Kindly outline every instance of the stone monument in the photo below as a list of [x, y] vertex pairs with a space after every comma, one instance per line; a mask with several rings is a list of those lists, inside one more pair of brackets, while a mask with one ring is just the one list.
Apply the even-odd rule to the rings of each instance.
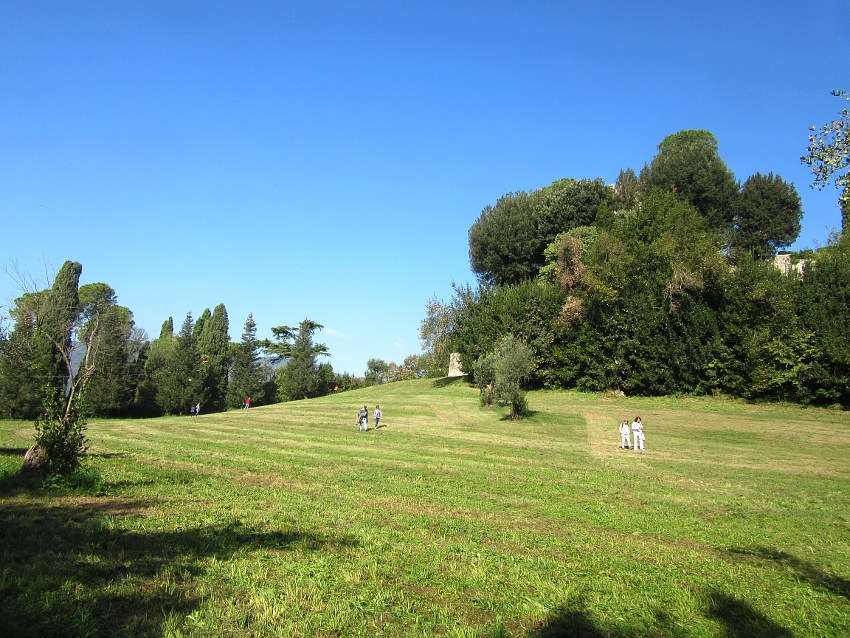
[[451, 353], [450, 355], [448, 373], [448, 377], [453, 377], [464, 376], [465, 373], [461, 370], [460, 359], [460, 353]]

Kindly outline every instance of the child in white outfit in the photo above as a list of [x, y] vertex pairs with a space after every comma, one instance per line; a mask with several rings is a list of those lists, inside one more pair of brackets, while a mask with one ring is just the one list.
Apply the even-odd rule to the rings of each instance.
[[621, 435], [621, 449], [630, 449], [630, 433], [629, 424], [627, 420], [623, 420], [619, 426], [619, 431]]
[[640, 450], [645, 450], [645, 439], [641, 417], [637, 416], [631, 426], [634, 440], [633, 449]]

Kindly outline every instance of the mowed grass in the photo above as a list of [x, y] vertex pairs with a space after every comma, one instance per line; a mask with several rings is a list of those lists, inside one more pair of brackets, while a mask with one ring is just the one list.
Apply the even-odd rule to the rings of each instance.
[[[530, 418], [514, 424], [501, 409], [480, 409], [476, 390], [462, 380], [415, 380], [317, 399], [219, 414], [148, 420], [97, 420], [89, 423], [90, 456], [77, 483], [46, 485], [14, 476], [32, 436], [32, 424], [0, 421], [0, 610], [7, 635], [16, 636], [621, 636], [847, 636], [850, 621], [850, 417], [840, 411], [742, 403], [719, 399], [630, 399], [561, 392], [529, 393]], [[618, 421], [643, 416], [648, 449], [643, 453], [619, 449]], [[385, 410], [381, 429], [358, 433], [353, 420], [363, 403]]]

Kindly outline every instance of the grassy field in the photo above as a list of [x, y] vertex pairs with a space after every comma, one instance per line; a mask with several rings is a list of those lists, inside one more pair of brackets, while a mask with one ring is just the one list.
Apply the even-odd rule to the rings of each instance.
[[[573, 636], [847, 636], [850, 625], [850, 420], [845, 412], [705, 399], [635, 399], [557, 392], [529, 393], [530, 418], [514, 424], [499, 410], [479, 409], [476, 391], [461, 380], [416, 380], [305, 401], [220, 414], [148, 420], [97, 420], [89, 423], [90, 454], [82, 474], [71, 481], [40, 483], [15, 475], [34, 432], [30, 423], [0, 421], [0, 632], [12, 636]], [[643, 453], [619, 449], [618, 422], [642, 415], [649, 448]], [[354, 425], [355, 410], [364, 403], [383, 407], [382, 428], [359, 433]]]

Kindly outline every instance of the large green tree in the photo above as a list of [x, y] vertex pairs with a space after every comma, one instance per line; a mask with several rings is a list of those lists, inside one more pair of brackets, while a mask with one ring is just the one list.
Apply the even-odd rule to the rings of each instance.
[[[131, 410], [138, 381], [136, 362], [142, 347], [142, 336], [135, 327], [131, 312], [128, 308], [118, 305], [116, 293], [109, 285], [102, 283], [92, 283], [79, 287], [79, 295], [81, 308], [78, 338], [96, 351], [95, 372], [88, 384], [87, 395], [88, 408], [92, 414], [100, 416], [119, 416], [128, 414]], [[93, 337], [88, 336], [95, 329], [98, 333]]]
[[644, 192], [656, 188], [672, 192], [695, 207], [708, 221], [711, 226], [721, 228], [732, 221], [735, 210], [736, 197], [739, 189], [735, 176], [718, 154], [718, 143], [713, 134], [705, 130], [684, 130], [666, 137], [658, 144], [658, 152], [640, 181]]
[[250, 397], [255, 405], [260, 404], [260, 398], [263, 394], [263, 386], [265, 382], [265, 375], [261, 361], [260, 356], [262, 344], [256, 337], [257, 326], [250, 312], [244, 325], [241, 342], [231, 347], [232, 361], [230, 372], [230, 378], [227, 388], [227, 405], [234, 408], [242, 406], [246, 398]]
[[499, 199], [495, 206], [487, 206], [469, 230], [469, 251], [471, 268], [483, 282], [490, 284], [514, 284], [536, 277], [541, 267], [546, 263], [544, 252], [546, 248], [559, 233], [594, 223], [599, 213], [610, 208], [614, 200], [614, 193], [601, 179], [587, 180], [562, 179], [532, 193], [520, 192], [506, 195]]
[[282, 326], [272, 331], [284, 340], [279, 344], [288, 346], [289, 355], [285, 366], [277, 370], [278, 378], [278, 397], [284, 401], [296, 400], [318, 396], [322, 386], [317, 361], [317, 356], [327, 356], [329, 353], [326, 345], [313, 343], [313, 333], [317, 330], [321, 330], [323, 326], [305, 317], [296, 330]]
[[476, 221], [469, 230], [469, 252], [471, 269], [485, 282], [494, 283], [513, 283], [532, 277], [536, 274], [532, 262], [528, 257], [534, 253], [536, 232], [532, 211], [533, 205], [529, 194], [525, 192], [504, 194], [494, 205], [485, 207]]
[[801, 201], [794, 185], [785, 182], [778, 176], [756, 173], [744, 183], [738, 200], [731, 243], [734, 248], [751, 252], [756, 258], [773, 257], [778, 249], [792, 244], [800, 234], [802, 212]]
[[834, 241], [827, 247], [822, 248], [804, 268], [798, 291], [797, 311], [807, 331], [811, 334], [819, 356], [812, 363], [808, 383], [808, 398], [817, 403], [840, 403], [845, 409], [850, 408], [850, 244], [846, 241]]
[[748, 398], [793, 401], [807, 401], [807, 388], [817, 356], [815, 336], [801, 319], [796, 307], [798, 279], [784, 274], [770, 263], [744, 255], [726, 279], [723, 301], [720, 307], [720, 315], [725, 341], [732, 355], [724, 367], [723, 389], [730, 394]]
[[34, 419], [41, 409], [42, 389], [45, 383], [53, 380], [55, 376], [55, 360], [52, 347], [48, 340], [36, 332], [36, 316], [23, 307], [34, 302], [36, 293], [30, 293], [17, 299], [11, 313], [14, 323], [0, 358], [0, 414], [3, 418]]
[[111, 417], [127, 415], [133, 403], [136, 385], [134, 360], [138, 353], [139, 345], [136, 341], [132, 314], [126, 307], [115, 305], [104, 308], [100, 316], [99, 334], [91, 345], [97, 349], [96, 371], [89, 383], [87, 398], [89, 408], [94, 415]]
[[205, 411], [221, 411], [225, 409], [227, 404], [227, 394], [228, 372], [230, 361], [229, 320], [224, 304], [219, 304], [214, 309], [211, 316], [207, 310], [200, 331], [196, 322], [197, 345], [200, 357]]
[[364, 375], [366, 384], [368, 386], [379, 385], [387, 382], [388, 380], [389, 363], [383, 359], [377, 358], [370, 358], [367, 362], [367, 368]]
[[163, 411], [170, 414], [179, 414], [186, 413], [190, 406], [203, 400], [203, 377], [201, 373], [200, 357], [197, 346], [196, 337], [193, 333], [194, 323], [191, 312], [188, 312], [179, 332], [174, 341], [170, 352], [165, 353], [165, 348], [156, 354], [165, 354], [164, 360], [158, 361], [161, 366], [156, 369], [153, 376], [156, 387], [156, 401]]
[[[801, 157], [801, 162], [809, 166], [814, 176], [813, 186], [821, 190], [833, 181], [840, 192], [839, 201], [842, 217], [842, 234], [847, 235], [848, 214], [850, 213], [850, 155], [850, 110], [844, 108], [835, 119], [819, 128], [812, 126], [806, 155]], [[850, 95], [845, 91], [833, 91], [833, 96], [850, 102]]]

